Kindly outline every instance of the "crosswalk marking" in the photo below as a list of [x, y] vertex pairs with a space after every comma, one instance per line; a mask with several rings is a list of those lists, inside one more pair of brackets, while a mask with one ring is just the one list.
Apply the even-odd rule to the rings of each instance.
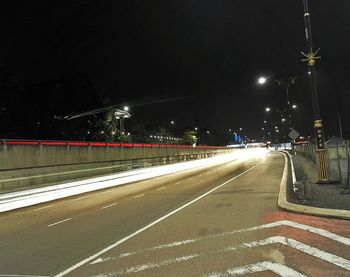
[[248, 265], [229, 269], [222, 273], [213, 272], [213, 273], [206, 274], [202, 277], [218, 277], [235, 276], [244, 275], [259, 272], [270, 271], [282, 277], [306, 277], [305, 275], [291, 268], [284, 265], [269, 261], [264, 261], [257, 263]]
[[[234, 230], [229, 232], [196, 238], [173, 242], [152, 247], [133, 251], [120, 254], [118, 258], [121, 258], [150, 251], [154, 251], [167, 248], [171, 248], [181, 246], [188, 244], [195, 243], [204, 240], [212, 239], [232, 235], [239, 233], [261, 230], [271, 228], [282, 226], [286, 226], [310, 232], [327, 238], [338, 242], [345, 245], [350, 246], [350, 239], [336, 234], [320, 228], [316, 228], [308, 225], [297, 223], [293, 221], [285, 220], [277, 221], [253, 227], [238, 230]], [[91, 263], [97, 263], [105, 261], [111, 259], [107, 257], [108, 258], [99, 258]]]
[[[350, 261], [346, 259], [311, 246], [300, 242], [296, 240], [281, 236], [274, 236], [262, 240], [247, 242], [241, 244], [237, 246], [230, 246], [217, 250], [213, 250], [201, 253], [193, 253], [190, 255], [184, 256], [180, 256], [155, 262], [151, 262], [146, 264], [142, 264], [136, 265], [107, 274], [100, 274], [94, 277], [109, 276], [116, 276], [139, 272], [147, 270], [156, 269], [173, 264], [179, 263], [201, 257], [214, 254], [233, 252], [242, 249], [253, 248], [257, 247], [270, 245], [278, 243], [297, 250], [330, 263], [346, 270], [350, 271]], [[108, 258], [108, 260], [116, 260], [119, 258]], [[93, 264], [99, 263], [100, 261], [95, 260]], [[297, 275], [280, 275], [283, 276], [299, 276]], [[107, 262], [107, 259], [103, 260]], [[226, 276], [224, 275], [218, 275], [221, 276]]]

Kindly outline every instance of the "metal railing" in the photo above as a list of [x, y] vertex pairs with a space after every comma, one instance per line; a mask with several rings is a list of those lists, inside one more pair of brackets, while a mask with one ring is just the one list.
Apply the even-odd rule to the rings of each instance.
[[[344, 141], [340, 141], [334, 144], [330, 144], [326, 145], [326, 150], [328, 161], [328, 169], [330, 174], [332, 178], [336, 180], [343, 185], [346, 190], [350, 190], [350, 150], [349, 152], [350, 141]], [[315, 145], [312, 143], [306, 143], [308, 144], [294, 146], [296, 153], [302, 155], [310, 160], [316, 164], [315, 149]]]

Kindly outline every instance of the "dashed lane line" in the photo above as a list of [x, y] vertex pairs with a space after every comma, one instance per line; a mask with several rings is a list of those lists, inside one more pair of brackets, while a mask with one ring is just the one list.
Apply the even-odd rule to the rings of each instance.
[[162, 187], [160, 188], [159, 188], [155, 191], [159, 191], [165, 189], [167, 187]]
[[101, 207], [101, 209], [105, 209], [116, 205], [119, 203], [117, 202], [110, 204], [103, 207]]
[[63, 223], [71, 220], [73, 218], [69, 218], [62, 220], [48, 225], [46, 226], [50, 227]]
[[144, 196], [146, 194], [139, 194], [141, 195], [137, 195], [132, 198], [139, 198]]
[[51, 207], [54, 205], [48, 205], [46, 206], [34, 209], [31, 211], [38, 211], [46, 209]]

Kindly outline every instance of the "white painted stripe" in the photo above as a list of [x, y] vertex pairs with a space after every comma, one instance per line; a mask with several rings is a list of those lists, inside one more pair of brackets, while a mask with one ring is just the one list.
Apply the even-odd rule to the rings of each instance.
[[103, 207], [100, 209], [105, 209], [116, 205], [119, 203], [117, 202], [115, 203], [113, 203]]
[[276, 243], [280, 243], [284, 245], [298, 250], [312, 256], [323, 260], [342, 268], [350, 271], [350, 261], [346, 259], [324, 251], [320, 250], [319, 249], [300, 242], [296, 240], [281, 236], [274, 236], [276, 237], [271, 237], [263, 240], [246, 243], [243, 243], [244, 246], [250, 247], [264, 246]]
[[218, 273], [214, 272], [203, 276], [206, 277], [218, 277], [235, 276], [244, 275], [259, 272], [270, 271], [280, 276], [285, 277], [305, 277], [307, 276], [291, 268], [284, 265], [273, 262], [267, 261], [263, 261], [265, 262], [261, 262], [257, 263], [230, 269], [229, 269], [224, 273]]
[[230, 179], [198, 197], [191, 201], [178, 208], [159, 218], [151, 223], [129, 235], [105, 248], [91, 256], [79, 262], [54, 276], [59, 277], [64, 276], [69, 273], [87, 263], [93, 260], [112, 249], [141, 233], [164, 220], [189, 206], [198, 201], [204, 197], [217, 190], [227, 184], [247, 173], [255, 168], [265, 160], [263, 160], [258, 163], [247, 170]]
[[[266, 224], [248, 228], [226, 232], [219, 234], [212, 235], [180, 241], [159, 245], [149, 248], [137, 250], [136, 251], [123, 253], [118, 256], [121, 258], [146, 252], [150, 251], [154, 251], [162, 249], [171, 248], [206, 240], [227, 236], [245, 232], [254, 231], [277, 227], [282, 226], [286, 226], [304, 230], [327, 238], [338, 242], [345, 245], [350, 246], [350, 239], [333, 233], [322, 229], [302, 224], [287, 220], [278, 221]], [[104, 258], [98, 262], [103, 262], [111, 258]]]
[[176, 182], [175, 185], [182, 183], [184, 181], [178, 181], [180, 182]]
[[137, 198], [142, 197], [146, 194], [143, 194], [135, 196], [132, 198]]
[[158, 188], [157, 191], [159, 191], [165, 189], [167, 187], [160, 187], [162, 188]]
[[48, 225], [46, 226], [50, 227], [54, 226], [58, 224], [66, 222], [71, 220], [73, 218], [69, 218], [62, 220]]
[[8, 274], [0, 274], [0, 277], [51, 277], [49, 276], [45, 276], [39, 275], [41, 276], [37, 275], [24, 275]]
[[54, 205], [48, 205], [46, 206], [34, 209], [32, 210], [34, 211], [38, 211], [52, 207]]
[[[281, 236], [277, 236], [273, 237], [270, 237], [266, 239], [244, 243], [238, 246], [231, 246], [221, 249], [213, 251], [209, 251], [204, 253], [192, 253], [192, 255], [176, 257], [158, 262], [153, 262], [146, 264], [136, 265], [120, 271], [105, 275], [97, 275], [100, 276], [115, 276], [122, 275], [158, 268], [172, 264], [178, 263], [213, 254], [233, 252], [240, 249], [249, 248], [253, 248], [261, 246], [265, 246], [278, 243], [300, 251], [312, 256], [318, 258], [347, 270], [350, 271], [350, 261], [343, 258], [321, 250], [298, 241]], [[267, 266], [264, 270], [268, 269], [277, 274], [286, 273], [286, 268], [281, 267], [276, 264], [270, 265], [264, 264]], [[238, 268], [240, 269], [232, 269], [233, 276], [238, 273], [242, 274], [246, 274], [246, 269]], [[304, 276], [302, 275], [280, 275], [285, 277]], [[220, 276], [227, 276], [227, 274], [223, 275], [215, 275], [217, 273], [212, 273], [213, 275], [208, 275], [213, 277]], [[255, 267], [258, 273], [259, 267]], [[186, 260], [182, 258], [186, 256]], [[94, 263], [98, 263], [97, 259]], [[230, 275], [231, 272], [227, 271]]]

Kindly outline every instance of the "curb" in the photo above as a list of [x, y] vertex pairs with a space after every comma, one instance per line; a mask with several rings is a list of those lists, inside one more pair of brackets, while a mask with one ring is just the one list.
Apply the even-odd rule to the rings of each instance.
[[288, 177], [287, 179], [288, 173], [288, 161], [287, 154], [292, 166], [293, 164], [290, 154], [283, 151], [279, 151], [284, 154], [285, 161], [282, 179], [279, 192], [278, 199], [278, 206], [283, 209], [294, 212], [299, 213], [310, 215], [326, 217], [330, 217], [350, 220], [350, 211], [346, 210], [331, 209], [321, 208], [314, 207], [291, 203], [287, 201], [287, 187]]

